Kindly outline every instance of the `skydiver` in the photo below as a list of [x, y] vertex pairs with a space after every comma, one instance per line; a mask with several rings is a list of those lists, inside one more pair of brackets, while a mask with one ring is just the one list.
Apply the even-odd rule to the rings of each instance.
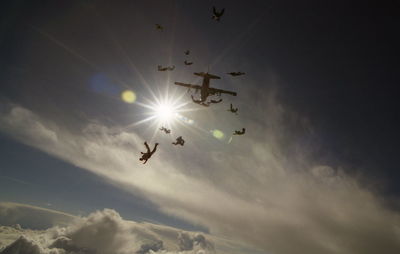
[[195, 100], [193, 96], [194, 95], [191, 95], [192, 101], [197, 104], [207, 107], [211, 104], [207, 103], [206, 103], [200, 99], [201, 100]]
[[158, 65], [158, 71], [167, 71], [167, 70], [171, 71], [175, 69], [175, 68], [174, 64], [173, 66], [166, 67], [162, 67], [161, 65]]
[[188, 62], [186, 59], [184, 62], [185, 65], [192, 65], [194, 63], [192, 62]]
[[144, 142], [145, 147], [146, 145], [147, 152], [141, 152], [142, 156], [139, 160], [142, 161], [144, 160], [143, 164], [145, 164], [147, 161], [155, 152], [159, 143], [155, 143], [155, 145], [152, 151], [150, 151], [150, 149], [147, 143], [148, 142]]
[[186, 54], [184, 55], [189, 55], [191, 53], [189, 52], [191, 51], [187, 50], [183, 52]]
[[158, 65], [158, 71], [164, 71], [168, 70], [168, 67], [163, 67], [160, 65]]
[[159, 24], [154, 24], [156, 25], [156, 29], [162, 31], [163, 31], [164, 27], [163, 26]]
[[199, 104], [203, 102], [201, 99], [199, 100], [194, 99], [194, 97], [195, 96], [191, 95], [192, 101], [195, 103]]
[[237, 115], [238, 115], [237, 110], [238, 112], [238, 108], [233, 108], [232, 102], [230, 105], [230, 109], [226, 110], [236, 114]]
[[160, 130], [166, 132], [164, 133], [168, 134], [172, 131], [171, 130], [164, 127], [163, 127], [161, 128], [160, 129]]
[[236, 131], [232, 134], [235, 135], [241, 135], [245, 134], [245, 128], [242, 128], [242, 131], [240, 131], [234, 130]]
[[211, 99], [209, 103], [209, 104], [213, 103], [215, 103], [213, 104], [218, 103], [222, 102], [222, 99], [217, 100], [213, 100]]
[[183, 146], [185, 142], [183, 138], [181, 137], [183, 136], [179, 136], [176, 140], [177, 141], [172, 143], [172, 144], [176, 145], [180, 144], [179, 145]]
[[226, 73], [232, 76], [238, 76], [245, 75], [245, 73], [243, 72], [229, 72], [231, 73]]
[[215, 7], [213, 7], [213, 14], [212, 18], [217, 21], [220, 21], [221, 16], [224, 14], [224, 10], [226, 9], [223, 9], [219, 12], [218, 13]]

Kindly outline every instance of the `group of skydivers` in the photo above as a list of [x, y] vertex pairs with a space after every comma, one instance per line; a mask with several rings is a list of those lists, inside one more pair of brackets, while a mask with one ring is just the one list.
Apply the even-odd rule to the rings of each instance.
[[[150, 157], [156, 152], [159, 143], [155, 143], [154, 149], [153, 147], [152, 151], [147, 143], [148, 142], [144, 142], [147, 152], [141, 152], [142, 156], [139, 160], [143, 162], [144, 165]], [[209, 102], [205, 102], [202, 100], [196, 100], [192, 95], [191, 97], [193, 102], [200, 105], [204, 106], [208, 106], [212, 103], [218, 103], [222, 102], [222, 99], [216, 100], [210, 100]], [[213, 8], [213, 14], [212, 19], [213, 19], [219, 22], [221, 17], [224, 13], [224, 9], [218, 12], [214, 6]], [[174, 65], [165, 67], [158, 65], [158, 71], [172, 71], [176, 68]], [[179, 145], [184, 146], [185, 141], [181, 136], [177, 137], [175, 142], [172, 142], [173, 145]], [[231, 112], [238, 115], [238, 108], [234, 108], [231, 102], [230, 107], [227, 111]], [[242, 130], [235, 130], [233, 135], [241, 135], [245, 134], [245, 128], [242, 128]], [[228, 75], [234, 76], [240, 76], [246, 74], [243, 72], [229, 72]], [[164, 134], [170, 134], [171, 130], [161, 126], [160, 131], [166, 132]], [[156, 24], [156, 29], [161, 31], [165, 28], [160, 24]], [[184, 62], [185, 65], [192, 65], [193, 63], [186, 60]], [[184, 55], [189, 55], [191, 51], [188, 50], [184, 51]]]

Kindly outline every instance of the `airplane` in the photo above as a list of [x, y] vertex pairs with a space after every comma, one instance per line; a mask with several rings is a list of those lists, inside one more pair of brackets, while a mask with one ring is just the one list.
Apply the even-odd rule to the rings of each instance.
[[236, 131], [232, 134], [235, 135], [241, 135], [245, 134], [245, 128], [242, 128], [242, 131], [234, 130]]
[[230, 109], [226, 110], [236, 114], [237, 116], [238, 112], [237, 114], [238, 108], [233, 108], [232, 102], [230, 105]]
[[213, 14], [215, 14], [211, 17], [217, 21], [220, 21], [221, 16], [224, 14], [224, 10], [226, 9], [223, 9], [219, 12], [218, 13], [215, 7], [213, 7]]
[[232, 76], [238, 76], [245, 75], [245, 73], [243, 72], [229, 72], [231, 73], [226, 73]]
[[186, 54], [184, 55], [189, 55], [191, 53], [189, 52], [191, 51], [187, 50], [183, 52]]
[[162, 31], [163, 31], [164, 27], [163, 26], [159, 24], [154, 24], [156, 25], [156, 29]]
[[192, 62], [188, 62], [186, 59], [184, 62], [185, 65], [192, 65], [194, 63]]
[[219, 89], [214, 88], [210, 87], [210, 79], [220, 79], [220, 77], [212, 74], [201, 72], [197, 73], [196, 71], [194, 74], [203, 78], [203, 81], [201, 87], [200, 85], [196, 85], [178, 82], [174, 82], [175, 85], [184, 86], [182, 87], [192, 88], [196, 90], [196, 91], [200, 90], [201, 92], [201, 99], [196, 101], [198, 101], [198, 103], [204, 103], [210, 95], [220, 95], [223, 93], [235, 96], [238, 94], [236, 92]]

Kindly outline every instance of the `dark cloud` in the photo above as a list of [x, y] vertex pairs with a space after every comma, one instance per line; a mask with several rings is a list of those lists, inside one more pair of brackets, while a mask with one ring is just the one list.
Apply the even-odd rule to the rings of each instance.
[[14, 242], [8, 246], [2, 251], [1, 250], [1, 254], [43, 254], [42, 250], [41, 249], [37, 244], [23, 236], [19, 238]]
[[55, 249], [53, 248], [61, 249], [67, 252], [68, 253], [72, 253], [91, 254], [96, 254], [96, 251], [92, 249], [90, 249], [83, 247], [76, 246], [70, 238], [64, 236], [60, 236], [47, 248], [51, 249]]
[[154, 252], [156, 252], [163, 249], [163, 243], [160, 239], [159, 241], [154, 241], [156, 242], [142, 244], [140, 248], [136, 253], [139, 254], [145, 254], [151, 251]]

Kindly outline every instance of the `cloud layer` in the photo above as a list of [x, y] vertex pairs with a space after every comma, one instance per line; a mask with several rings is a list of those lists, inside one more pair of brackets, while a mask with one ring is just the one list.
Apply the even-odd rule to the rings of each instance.
[[[162, 211], [208, 227], [212, 233], [240, 240], [271, 253], [286, 254], [299, 252], [324, 254], [329, 253], [397, 253], [400, 249], [400, 229], [399, 214], [386, 208], [376, 194], [360, 186], [360, 183], [340, 170], [324, 165], [314, 165], [300, 149], [288, 154], [288, 147], [292, 147], [287, 137], [288, 133], [283, 123], [289, 119], [294, 119], [307, 127], [303, 120], [287, 112], [278, 104], [270, 102], [271, 105], [255, 113], [261, 119], [268, 119], [272, 124], [249, 120], [248, 129], [254, 131], [239, 141], [234, 140], [223, 152], [217, 149], [206, 150], [192, 145], [190, 154], [185, 154], [185, 160], [171, 160], [171, 153], [161, 148], [144, 170], [133, 155], [139, 154], [142, 147], [142, 140], [137, 134], [107, 127], [100, 124], [88, 124], [84, 130], [73, 132], [41, 117], [28, 109], [13, 105], [8, 112], [2, 116], [0, 122], [1, 130], [8, 133], [21, 141], [80, 167], [89, 170], [130, 191], [139, 191], [145, 197], [158, 205]], [[154, 242], [136, 250], [140, 252], [161, 247], [160, 242]], [[67, 236], [78, 241], [88, 232], [77, 230]], [[110, 246], [121, 246], [120, 237], [111, 241]], [[208, 160], [206, 164], [194, 156], [200, 154]], [[119, 228], [118, 224], [110, 222], [109, 229]]]
[[[215, 250], [214, 243], [217, 243], [218, 253], [234, 253], [237, 246], [226, 241], [212, 236], [194, 232], [188, 232], [169, 227], [147, 223], [139, 223], [122, 219], [116, 211], [109, 209], [105, 209], [102, 211], [98, 211], [91, 214], [86, 217], [76, 217], [66, 226], [58, 226], [43, 230], [36, 230], [24, 229], [19, 226], [10, 227], [4, 226], [0, 226], [0, 239], [5, 242], [0, 242], [0, 254], [94, 254], [117, 254], [134, 253], [141, 254], [152, 253], [215, 254]], [[60, 212], [48, 210], [44, 217], [51, 217]], [[29, 207], [25, 212], [29, 215], [29, 210], [34, 211], [40, 209], [36, 207]], [[16, 204], [9, 204], [9, 206], [19, 206]], [[34, 216], [30, 220], [35, 220]], [[225, 252], [224, 249], [230, 251]]]

